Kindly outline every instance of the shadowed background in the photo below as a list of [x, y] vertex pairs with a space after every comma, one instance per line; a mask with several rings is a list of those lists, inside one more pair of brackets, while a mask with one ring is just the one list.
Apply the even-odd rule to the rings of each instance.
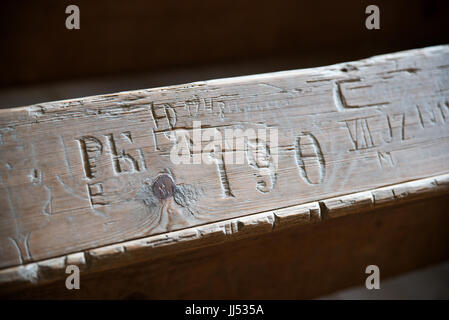
[[[63, 99], [218, 78], [319, 66], [360, 59], [385, 53], [449, 43], [449, 1], [438, 0], [354, 1], [309, 1], [277, 0], [239, 1], [173, 0], [155, 1], [133, 0], [124, 1], [88, 0], [55, 1], [41, 0], [37, 1], [2, 1], [0, 24], [0, 108], [19, 106]], [[363, 288], [336, 293], [325, 298], [449, 298], [449, 287], [447, 280], [447, 262], [437, 267], [382, 284], [384, 290], [369, 293]], [[403, 256], [400, 264], [390, 263], [390, 275], [397, 275], [400, 270], [411, 270], [439, 262], [442, 257], [448, 257], [447, 243], [430, 242], [429, 257], [401, 248], [408, 254]], [[316, 289], [316, 281], [326, 282], [329, 288], [341, 287], [341, 283], [352, 285], [362, 284], [364, 276], [360, 261], [352, 264], [358, 275], [357, 281], [346, 281], [354, 275], [331, 270], [326, 279], [302, 279], [299, 275], [296, 280], [305, 282], [309, 288], [302, 297], [321, 295], [326, 291]], [[380, 30], [366, 30], [365, 25], [365, 9], [370, 3], [380, 7]], [[81, 30], [67, 30], [65, 9], [70, 3], [80, 7]], [[276, 253], [295, 261], [293, 253], [268, 245], [262, 251], [268, 255]], [[265, 272], [263, 263], [256, 258], [252, 260]], [[396, 247], [384, 246], [402, 253], [398, 243]], [[330, 237], [338, 229], [334, 227], [326, 234]], [[233, 245], [225, 245], [230, 252], [235, 252]], [[373, 239], [366, 239], [367, 246], [373, 243]], [[425, 242], [420, 253], [427, 251]], [[352, 265], [349, 260], [341, 265]], [[232, 275], [234, 265], [229, 263]], [[438, 228], [437, 222], [429, 227]]]

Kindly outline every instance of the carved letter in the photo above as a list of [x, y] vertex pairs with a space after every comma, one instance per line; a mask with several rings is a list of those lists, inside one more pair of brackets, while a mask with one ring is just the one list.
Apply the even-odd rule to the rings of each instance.
[[[296, 163], [300, 174], [303, 179], [309, 184], [318, 184], [323, 182], [325, 175], [326, 170], [325, 166], [325, 162], [321, 147], [317, 139], [310, 133], [302, 133], [297, 137], [295, 146], [296, 152], [295, 154], [296, 158]], [[313, 165], [308, 166], [307, 164], [311, 161], [309, 160], [316, 161], [317, 165], [318, 172], [313, 173]], [[306, 167], [310, 167], [309, 169]]]

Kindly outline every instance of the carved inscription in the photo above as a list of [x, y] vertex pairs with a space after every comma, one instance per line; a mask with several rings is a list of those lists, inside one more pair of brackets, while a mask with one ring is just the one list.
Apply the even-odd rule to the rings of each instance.
[[[149, 107], [149, 111], [152, 118], [155, 130], [159, 131], [160, 130], [168, 129], [172, 130], [176, 124], [177, 120], [177, 115], [175, 110], [171, 104], [167, 103], [160, 105], [154, 105], [152, 102]], [[164, 123], [161, 124], [162, 119], [164, 119]]]
[[214, 150], [212, 151], [210, 155], [215, 163], [216, 163], [217, 171], [219, 177], [220, 183], [223, 193], [223, 197], [226, 198], [235, 197], [231, 190], [229, 179], [226, 171], [224, 154], [219, 146], [214, 146]]
[[257, 173], [255, 173], [257, 180], [256, 188], [259, 192], [263, 193], [267, 193], [272, 191], [275, 185], [276, 181], [276, 171], [274, 162], [270, 152], [270, 149], [265, 140], [258, 138], [248, 139], [246, 146], [246, 153], [248, 164], [253, 168], [257, 170]]
[[[400, 113], [402, 114], [391, 114], [393, 115], [388, 114], [385, 116], [388, 127], [387, 133], [385, 135], [384, 142], [389, 143], [394, 142], [392, 141], [399, 139], [397, 138], [398, 136], [400, 140], [406, 140], [405, 135], [405, 113]], [[399, 132], [394, 132], [396, 127], [396, 131], [399, 129]]]
[[300, 175], [304, 181], [311, 185], [323, 183], [325, 177], [326, 171], [325, 161], [321, 147], [315, 136], [310, 133], [306, 132], [301, 134], [296, 138], [295, 148], [296, 152], [295, 153], [296, 162]]
[[380, 166], [383, 168], [393, 167], [395, 166], [395, 162], [392, 156], [391, 152], [382, 152], [378, 151], [377, 154]]
[[[4, 241], [0, 255], [0, 267], [61, 255], [68, 249], [73, 252], [193, 226], [324, 199], [447, 172], [449, 136], [448, 69], [438, 67], [447, 59], [448, 49], [436, 48], [427, 53], [402, 54], [394, 58], [375, 58], [350, 65], [325, 67], [318, 69], [213, 81], [47, 103], [5, 112], [0, 115], [0, 185], [4, 216]], [[272, 136], [261, 136], [257, 130], [278, 132], [279, 144], [274, 149]], [[175, 163], [173, 153], [181, 162]]]
[[385, 108], [381, 114], [349, 119], [341, 121], [352, 146], [348, 151], [353, 152], [357, 152], [366, 151], [374, 149], [380, 168], [391, 168], [397, 165], [391, 145], [404, 143], [409, 140], [422, 137], [424, 131], [431, 132], [448, 124], [449, 114], [449, 103], [445, 100], [419, 104], [403, 112], [392, 112]]
[[105, 205], [109, 203], [104, 197], [103, 183], [99, 182], [97, 183], [87, 184], [87, 191], [90, 204], [93, 209], [99, 206], [101, 206]]
[[[104, 137], [108, 146], [112, 164], [113, 172], [116, 174], [131, 173], [146, 170], [147, 168], [142, 149], [141, 148], [137, 149], [137, 154], [135, 157], [123, 149], [119, 150], [118, 148], [113, 134], [106, 134]], [[84, 171], [87, 178], [92, 179], [97, 177], [97, 163], [103, 152], [103, 143], [98, 139], [91, 136], [87, 136], [78, 140]], [[130, 131], [121, 133], [123, 140], [131, 144], [133, 143], [131, 132]]]
[[[128, 153], [124, 150], [118, 151], [114, 138], [113, 134], [109, 134], [105, 136], [105, 137], [109, 147], [109, 150], [114, 171], [115, 174], [130, 173], [138, 172], [141, 170], [138, 163], [137, 159]], [[132, 142], [130, 132], [127, 140]], [[143, 163], [141, 167], [144, 167]]]
[[434, 104], [426, 104], [416, 105], [416, 109], [420, 126], [424, 128], [430, 127], [436, 125], [444, 125], [448, 121], [449, 117], [449, 102], [445, 101]]

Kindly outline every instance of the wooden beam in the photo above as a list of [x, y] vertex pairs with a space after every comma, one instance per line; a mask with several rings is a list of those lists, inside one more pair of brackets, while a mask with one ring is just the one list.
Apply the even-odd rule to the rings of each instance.
[[[395, 206], [399, 201], [423, 199], [447, 194], [449, 165], [449, 46], [440, 46], [375, 57], [360, 61], [318, 68], [226, 79], [62, 101], [0, 111], [0, 183], [2, 188], [0, 244], [0, 282], [8, 288], [13, 283], [47, 282], [59, 278], [66, 264], [76, 264], [91, 271], [110, 269], [169, 252], [213, 245], [239, 238], [355, 213], [366, 212], [382, 206]], [[211, 135], [216, 138], [211, 146]], [[185, 151], [186, 158], [179, 157]]]

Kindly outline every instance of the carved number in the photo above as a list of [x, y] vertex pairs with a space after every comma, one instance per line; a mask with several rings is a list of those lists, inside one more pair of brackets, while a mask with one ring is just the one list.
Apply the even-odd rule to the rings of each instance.
[[302, 133], [296, 138], [295, 149], [295, 154], [296, 162], [300, 175], [307, 183], [312, 185], [322, 183], [325, 177], [326, 170], [325, 166], [325, 162], [321, 147], [317, 139], [310, 133]]

